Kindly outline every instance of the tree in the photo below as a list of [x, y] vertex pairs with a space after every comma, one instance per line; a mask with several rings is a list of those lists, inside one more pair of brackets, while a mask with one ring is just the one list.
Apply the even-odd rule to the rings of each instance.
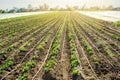
[[85, 10], [86, 8], [86, 4], [84, 4], [81, 8], [81, 10]]
[[89, 9], [95, 11], [97, 10], [101, 10], [100, 9], [98, 6], [94, 6]]
[[70, 5], [66, 5], [66, 9], [69, 11], [75, 10], [73, 9], [75, 8], [68, 6]]
[[75, 10], [79, 10], [79, 7], [78, 6], [74, 6], [73, 9]]
[[110, 4], [107, 8], [106, 6], [106, 10], [112, 10], [113, 8], [112, 4], [111, 6]]
[[31, 4], [29, 4], [28, 7], [28, 11], [32, 11], [33, 8]]
[[44, 5], [39, 6], [40, 11], [45, 11], [49, 10], [49, 6], [46, 4], [42, 4]]
[[45, 11], [47, 11], [49, 8], [50, 7], [46, 4], [43, 5]]
[[59, 11], [59, 9], [60, 11], [59, 6], [57, 6], [53, 8], [50, 8], [51, 11]]

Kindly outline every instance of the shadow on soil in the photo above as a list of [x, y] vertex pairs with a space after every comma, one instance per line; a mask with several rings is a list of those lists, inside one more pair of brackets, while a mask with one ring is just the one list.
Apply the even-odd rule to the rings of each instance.
[[85, 79], [81, 76], [73, 76], [73, 78], [72, 76], [73, 80], [83, 80]]
[[49, 73], [47, 73], [43, 75], [42, 79], [45, 80], [58, 80], [56, 78], [52, 77], [53, 76]]

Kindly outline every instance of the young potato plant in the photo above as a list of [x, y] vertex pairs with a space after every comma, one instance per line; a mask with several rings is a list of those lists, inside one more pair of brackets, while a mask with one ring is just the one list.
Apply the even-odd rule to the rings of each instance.
[[22, 70], [22, 74], [23, 75], [19, 76], [18, 80], [27, 80], [27, 79], [30, 69], [34, 67], [36, 63], [33, 61], [29, 62], [27, 62], [25, 66], [23, 66]]
[[88, 42], [85, 40], [83, 40], [82, 43], [84, 47], [87, 47], [88, 46]]
[[88, 45], [87, 50], [88, 54], [91, 55], [93, 54], [93, 49], [89, 46]]
[[36, 40], [36, 38], [32, 38], [28, 41], [31, 42]]
[[4, 42], [0, 42], [0, 47], [1, 47], [5, 44], [6, 44], [5, 40]]
[[[18, 52], [16, 53], [19, 54], [23, 52], [26, 52], [28, 47], [30, 47], [31, 43], [36, 40], [34, 39], [36, 38], [31, 38], [24, 46], [20, 47]], [[23, 40], [19, 40], [22, 41], [23, 43]]]
[[20, 48], [19, 51], [20, 52], [26, 52], [27, 50], [24, 46]]
[[86, 40], [83, 40], [82, 43], [83, 45], [86, 49], [88, 54], [91, 55], [93, 54], [93, 50], [91, 46], [90, 46]]
[[19, 40], [19, 43], [23, 43], [23, 40]]
[[7, 62], [0, 67], [0, 73], [2, 73], [6, 70], [8, 70], [8, 68], [14, 65], [13, 61], [13, 57], [9, 57], [11, 58], [8, 58]]
[[48, 34], [47, 36], [42, 43], [39, 44], [39, 45], [35, 48], [41, 52], [42, 51], [43, 51], [45, 46], [49, 39], [51, 34]]
[[5, 48], [5, 50], [0, 52], [1, 55], [5, 55], [6, 54], [12, 50], [16, 47], [16, 44], [15, 44], [8, 46], [6, 50]]
[[86, 49], [88, 54], [91, 55], [93, 54], [93, 49], [92, 48], [87, 41], [87, 40], [84, 39], [84, 35], [83, 37], [80, 33], [80, 31], [74, 22], [75, 29], [79, 35], [79, 38], [82, 39], [82, 43], [83, 45]]
[[73, 24], [77, 33], [78, 34], [79, 34], [80, 41], [81, 40], [85, 37], [81, 34], [79, 33], [81, 33], [78, 27], [76, 25], [74, 21]]
[[76, 76], [80, 75], [80, 73], [78, 69], [76, 68], [72, 69], [72, 73], [71, 71], [72, 76]]
[[29, 47], [31, 44], [29, 42], [25, 44], [24, 47]]
[[9, 43], [7, 42], [9, 42], [16, 38], [17, 37], [13, 37], [9, 38], [1, 42], [0, 43], [0, 47], [2, 47], [7, 44]]
[[54, 59], [50, 59], [47, 63], [45, 67], [45, 71], [46, 73], [50, 72], [50, 71], [55, 63]]
[[52, 50], [50, 54], [50, 58], [47, 63], [45, 67], [45, 71], [46, 73], [50, 72], [50, 71], [54, 65], [55, 63], [55, 56], [59, 53], [60, 41], [61, 36], [64, 28], [65, 23], [65, 19], [64, 22], [61, 27], [59, 31], [58, 32], [57, 37], [56, 35], [56, 39], [52, 46]]
[[12, 45], [10, 45], [7, 49], [7, 51], [11, 51], [13, 49], [18, 45], [14, 44]]
[[118, 40], [119, 42], [120, 40], [120, 36], [116, 35], [117, 34], [112, 34], [112, 37]]
[[71, 58], [71, 65], [73, 68], [79, 66], [80, 64], [80, 62], [77, 58], [76, 53], [72, 53]]
[[7, 51], [2, 51], [1, 50], [0, 55], [4, 55], [7, 54]]
[[43, 45], [39, 44], [41, 45], [37, 46], [37, 50], [41, 51], [45, 50], [44, 49]]
[[31, 58], [34, 60], [35, 60], [39, 58], [40, 57], [36, 55]]
[[71, 71], [72, 76], [78, 76], [80, 73], [77, 67], [80, 65], [80, 62], [77, 57], [76, 49], [73, 35], [71, 32], [70, 25], [70, 21], [68, 25], [69, 35], [68, 34], [70, 46], [71, 54], [70, 61], [72, 70]]
[[14, 37], [15, 36], [17, 36], [17, 32], [14, 32], [10, 34]]
[[107, 47], [106, 45], [105, 49], [108, 55], [112, 56], [110, 57], [115, 57], [117, 55], [111, 51], [108, 45]]
[[97, 57], [93, 57], [94, 64], [97, 65], [99, 64], [99, 59], [98, 61]]
[[45, 67], [45, 72], [48, 73], [52, 68], [55, 63], [55, 56], [58, 54], [59, 50], [57, 46], [60, 44], [58, 43], [55, 48], [53, 48], [52, 52], [50, 54], [50, 59], [47, 63]]
[[[59, 50], [59, 48], [60, 40], [58, 40], [58, 36], [52, 47], [53, 50], [51, 51], [50, 55], [50, 59], [47, 63], [45, 67], [45, 72], [48, 73], [52, 68], [55, 63], [55, 59], [54, 61], [55, 58], [52, 57], [54, 57], [58, 54]], [[59, 38], [61, 37], [59, 36], [58, 34]], [[60, 34], [62, 33], [57, 33]]]

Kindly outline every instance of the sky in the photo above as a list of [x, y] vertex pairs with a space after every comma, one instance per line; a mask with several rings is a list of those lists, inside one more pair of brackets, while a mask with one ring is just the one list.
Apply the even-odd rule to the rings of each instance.
[[37, 6], [41, 5], [45, 3], [49, 5], [49, 7], [54, 7], [58, 5], [59, 7], [63, 7], [63, 8], [67, 5], [72, 6], [76, 6], [74, 5], [81, 7], [84, 5], [88, 7], [95, 6], [100, 6], [101, 7], [111, 5], [114, 7], [120, 7], [120, 0], [0, 0], [0, 9], [10, 9], [14, 7], [16, 7], [21, 8], [26, 7], [30, 4], [34, 7], [39, 7]]

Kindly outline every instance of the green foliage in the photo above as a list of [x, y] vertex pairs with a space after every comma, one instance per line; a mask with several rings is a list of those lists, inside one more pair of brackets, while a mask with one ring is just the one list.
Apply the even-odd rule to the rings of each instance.
[[58, 46], [60, 41], [57, 40], [57, 42], [56, 40], [52, 47], [54, 50], [54, 48], [58, 48], [60, 46]]
[[6, 70], [11, 66], [13, 66], [14, 62], [13, 64], [13, 57], [9, 57], [11, 58], [8, 58], [7, 62], [0, 67], [0, 73], [1, 73]]
[[22, 47], [18, 50], [21, 52], [26, 52], [28, 50], [24, 47]]
[[3, 55], [8, 53], [5, 51], [1, 51], [0, 54]]
[[75, 47], [74, 40], [70, 45], [71, 51], [75, 51]]
[[36, 33], [34, 32], [29, 33], [32, 35]]
[[117, 55], [114, 53], [113, 52], [111, 56], [114, 57]]
[[95, 61], [94, 64], [97, 65], [100, 63], [97, 61]]
[[120, 37], [117, 37], [117, 40], [120, 41]]
[[33, 67], [35, 66], [35, 62], [33, 61], [29, 62], [26, 64], [26, 66]]
[[58, 48], [54, 48], [52, 52], [50, 54], [51, 56], [55, 56], [59, 51]]
[[85, 40], [81, 43], [83, 43], [83, 46], [87, 47], [88, 45], [87, 41]]
[[91, 48], [86, 40], [82, 40], [84, 41], [82, 43], [85, 48], [86, 46], [87, 52], [90, 56], [91, 55], [93, 54], [93, 49]]
[[35, 40], [35, 38], [31, 38], [29, 41], [31, 42]]
[[80, 65], [80, 62], [77, 58], [77, 56], [75, 52], [72, 52], [71, 59], [70, 57], [71, 63], [72, 68], [76, 67]]
[[22, 75], [17, 79], [20, 80], [27, 80], [28, 72], [31, 68], [35, 66], [36, 63], [33, 61], [29, 62], [27, 62], [25, 66], [24, 66], [22, 70]]
[[93, 54], [93, 49], [89, 46], [88, 45], [87, 50], [88, 54], [91, 55]]
[[32, 59], [38, 59], [40, 57], [36, 55], [37, 56], [33, 56]]
[[7, 51], [10, 51], [16, 47], [16, 44], [14, 44], [10, 46], [7, 48]]
[[81, 40], [82, 39], [85, 38], [81, 35], [79, 36]]
[[25, 72], [29, 71], [30, 67], [29, 66], [25, 66], [24, 68], [23, 66], [23, 72]]
[[40, 44], [37, 48], [37, 50], [42, 51], [44, 50], [44, 47], [41, 45]]
[[46, 73], [50, 72], [50, 71], [55, 63], [55, 57], [56, 55], [59, 51], [60, 38], [63, 30], [64, 28], [65, 22], [64, 22], [56, 37], [56, 39], [52, 46], [52, 50], [50, 54], [50, 61], [49, 59], [45, 67], [45, 71]]
[[80, 75], [80, 73], [78, 69], [75, 68], [71, 70], [73, 71], [71, 72], [72, 76], [76, 76]]
[[76, 54], [74, 52], [71, 56], [71, 61], [76, 60]]
[[13, 61], [15, 59], [13, 57], [9, 57], [7, 61]]
[[15, 32], [11, 34], [13, 35], [11, 36], [16, 36], [17, 34], [17, 32]]
[[[76, 50], [76, 49], [73, 35], [70, 30], [70, 21], [69, 24], [69, 37], [68, 35], [69, 39], [71, 52], [71, 56], [70, 60], [72, 69], [71, 73], [73, 77], [74, 76], [79, 75], [79, 70], [76, 68], [80, 65], [80, 61], [78, 59], [76, 53], [77, 55]], [[84, 36], [81, 36], [81, 40], [83, 37]], [[78, 29], [77, 32], [79, 32]]]
[[71, 65], [72, 67], [76, 67], [80, 64], [80, 60], [79, 62], [76, 58], [75, 60], [71, 61]]
[[117, 54], [113, 53], [109, 47], [110, 46], [106, 46], [105, 49], [108, 54], [113, 57], [117, 56], [115, 55]]
[[19, 40], [19, 43], [22, 43], [23, 41], [24, 40]]
[[49, 60], [46, 65], [45, 68], [45, 72], [48, 73], [51, 69], [55, 63], [55, 61], [53, 60]]
[[72, 42], [74, 41], [73, 36], [73, 35], [70, 31], [69, 36], [69, 41]]
[[30, 45], [29, 41], [28, 43], [26, 43], [24, 47], [29, 47]]
[[46, 63], [46, 67], [52, 67], [52, 65], [56, 62], [53, 60], [49, 60], [47, 64]]
[[95, 65], [98, 65], [99, 63], [98, 59], [96, 58], [98, 57], [94, 57], [93, 60]]
[[2, 45], [4, 44], [0, 43], [0, 47], [4, 46]]
[[112, 34], [112, 37], [118, 40], [119, 42], [120, 40], [120, 36], [116, 35], [117, 34]]
[[106, 29], [102, 27], [97, 28], [101, 31], [104, 31]]
[[27, 80], [28, 73], [23, 73], [23, 75], [22, 76], [17, 79], [19, 80]]
[[120, 26], [120, 21], [118, 21], [116, 22], [115, 23], [119, 28]]

